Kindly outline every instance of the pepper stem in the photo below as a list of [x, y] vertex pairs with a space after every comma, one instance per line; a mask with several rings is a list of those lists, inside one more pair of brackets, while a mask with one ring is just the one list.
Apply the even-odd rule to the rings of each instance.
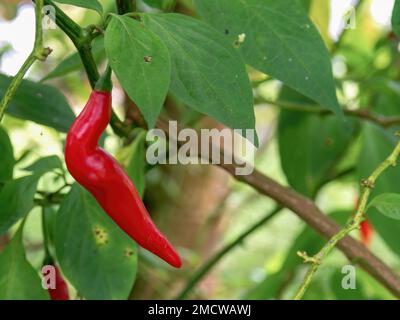
[[104, 73], [99, 79], [96, 84], [95, 86], [95, 90], [98, 91], [102, 91], [109, 92], [113, 89], [112, 88], [111, 74], [112, 72], [111, 68], [108, 64], [106, 70]]

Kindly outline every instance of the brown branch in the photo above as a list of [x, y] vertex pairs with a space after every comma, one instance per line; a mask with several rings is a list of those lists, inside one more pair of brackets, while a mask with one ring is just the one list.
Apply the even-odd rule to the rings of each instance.
[[[235, 174], [236, 170], [238, 166], [234, 164], [218, 164], [218, 166], [230, 173], [236, 180], [244, 183], [252, 187], [260, 193], [275, 200], [276, 202], [289, 209], [316, 231], [327, 239], [331, 238], [341, 230], [340, 226], [322, 212], [311, 199], [304, 196], [289, 188], [283, 186], [255, 169], [252, 174], [245, 176], [239, 176]], [[359, 264], [360, 266], [398, 298], [400, 298], [400, 279], [397, 274], [370, 251], [363, 244], [348, 235], [336, 245], [347, 257], [351, 262]], [[166, 119], [160, 119], [157, 123], [158, 128], [162, 129], [168, 136], [168, 124]], [[222, 146], [220, 150], [222, 160], [225, 153]]]
[[[400, 116], [384, 116], [375, 113], [366, 108], [359, 109], [355, 110], [344, 108], [343, 110], [344, 114], [348, 116], [365, 120], [369, 121], [378, 125], [382, 127], [387, 128], [392, 127], [396, 125], [400, 125]], [[269, 104], [274, 105], [283, 109], [298, 112], [310, 113], [319, 115], [323, 116], [328, 115], [333, 115], [334, 113], [330, 110], [321, 108], [316, 105], [311, 105], [301, 104], [285, 101], [274, 101], [262, 98], [258, 98], [257, 101], [259, 103], [265, 103]]]

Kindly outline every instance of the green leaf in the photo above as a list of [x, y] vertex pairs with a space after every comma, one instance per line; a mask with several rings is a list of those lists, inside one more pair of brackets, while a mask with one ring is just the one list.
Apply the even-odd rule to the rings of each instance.
[[328, 52], [316, 28], [309, 18], [301, 3], [296, 0], [245, 0], [193, 0], [201, 16], [213, 26], [227, 37], [231, 43], [236, 45], [249, 65], [282, 81], [289, 86], [315, 101], [338, 114], [342, 114], [340, 107], [337, 100], [330, 59]]
[[142, 130], [136, 138], [130, 147], [130, 158], [126, 169], [129, 176], [132, 180], [136, 187], [141, 197], [143, 197], [145, 187], [146, 157], [146, 153], [145, 144], [146, 132]]
[[[373, 171], [391, 154], [398, 140], [395, 135], [380, 128], [375, 125], [368, 123], [364, 123], [363, 134], [362, 140], [363, 144], [358, 163], [358, 180], [360, 181], [370, 176]], [[375, 208], [368, 209], [368, 218], [375, 230], [391, 249], [394, 253], [399, 254], [400, 250], [400, 244], [398, 235], [400, 234], [400, 223], [393, 223], [393, 219], [382, 214]], [[400, 172], [397, 168], [390, 168], [380, 175], [376, 182], [371, 194], [371, 199], [383, 193], [400, 193]]]
[[126, 16], [119, 16], [113, 15], [105, 33], [105, 49], [111, 66], [128, 95], [138, 106], [147, 122], [149, 127], [153, 127], [159, 115], [166, 97], [170, 83], [171, 71], [171, 64], [168, 50], [161, 40], [155, 34], [145, 27], [139, 22]]
[[33, 172], [47, 172], [56, 169], [63, 169], [62, 164], [60, 158], [57, 156], [47, 156], [49, 157], [44, 157], [37, 160], [37, 161], [22, 170]]
[[6, 131], [0, 126], [0, 153], [1, 157], [0, 174], [0, 182], [3, 182], [12, 178], [15, 161], [13, 153], [13, 147], [11, 143], [10, 139]]
[[[343, 156], [344, 156], [355, 136], [356, 130], [356, 124], [354, 120], [350, 119], [345, 123], [336, 117], [330, 116], [321, 116], [293, 111], [282, 110], [279, 117], [278, 139], [281, 162], [282, 167], [290, 185], [298, 191], [310, 197], [314, 197], [319, 188], [326, 183], [330, 176], [334, 176], [336, 167]], [[291, 89], [284, 88], [280, 96], [280, 100], [292, 102], [299, 104], [299, 101], [308, 103], [310, 101]]]
[[20, 219], [28, 214], [34, 206], [34, 196], [36, 192], [38, 182], [42, 174], [35, 174], [14, 180], [8, 181], [1, 190], [0, 197], [0, 234], [4, 233]]
[[177, 1], [175, 0], [144, 0], [144, 1], [148, 6], [159, 9], [165, 11], [172, 11], [175, 6]]
[[105, 214], [92, 196], [78, 185], [74, 185], [69, 193], [62, 203], [57, 217], [55, 237], [56, 255], [64, 273], [80, 294], [89, 299], [126, 299], [132, 289], [136, 274], [137, 262], [137, 251], [135, 243]]
[[393, 219], [400, 220], [400, 194], [389, 193], [385, 193], [377, 196], [369, 203], [368, 208], [375, 208], [381, 213], [388, 217]]
[[101, 16], [103, 12], [103, 8], [100, 2], [96, 0], [54, 0], [54, 1], [62, 4], [66, 4], [76, 6], [93, 10], [97, 11]]
[[[7, 110], [7, 113], [18, 118], [35, 122], [39, 124], [51, 127], [62, 132], [67, 132], [75, 117], [73, 112], [63, 94], [57, 89], [51, 86], [37, 83], [27, 80], [23, 80], [11, 102]], [[3, 96], [10, 83], [12, 78], [0, 74], [0, 96]]]
[[392, 25], [393, 31], [396, 35], [400, 37], [400, 1], [398, 0], [396, 0], [395, 3], [392, 15]]
[[235, 129], [254, 129], [255, 125], [252, 90], [244, 64], [240, 56], [226, 40], [214, 30], [205, 24], [192, 18], [177, 14], [145, 14], [143, 18], [145, 25], [161, 37], [171, 52], [172, 68], [171, 92], [191, 108], [208, 115]]
[[[40, 81], [45, 81], [51, 79], [61, 77], [76, 71], [82, 70], [83, 66], [82, 61], [78, 53], [76, 52], [66, 58], [49, 73]], [[105, 57], [104, 43], [103, 38], [97, 38], [93, 41], [92, 48], [92, 52], [94, 59], [96, 63], [100, 63]]]
[[0, 254], [0, 300], [48, 300], [49, 296], [46, 290], [42, 287], [40, 278], [38, 274], [29, 263], [26, 258], [22, 240], [23, 224], [19, 229], [10, 243]]

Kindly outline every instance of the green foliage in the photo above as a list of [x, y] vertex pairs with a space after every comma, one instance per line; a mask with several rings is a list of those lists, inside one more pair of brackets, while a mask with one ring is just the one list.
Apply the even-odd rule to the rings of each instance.
[[[65, 76], [73, 72], [80, 71], [82, 70], [83, 66], [79, 53], [75, 52], [70, 55], [63, 60], [51, 71], [41, 80], [44, 81]], [[95, 62], [98, 63], [105, 59], [105, 55], [104, 44], [103, 38], [96, 38], [93, 42], [92, 48], [92, 52]]]
[[[51, 86], [33, 82], [28, 80], [23, 80], [21, 85], [18, 89], [7, 110], [7, 113], [18, 118], [35, 122], [47, 126], [51, 127], [61, 132], [67, 132], [75, 117], [67, 101], [61, 92], [57, 89]], [[3, 96], [12, 78], [0, 74], [0, 96]]]
[[36, 192], [38, 182], [41, 177], [41, 174], [32, 174], [34, 175], [27, 176], [17, 179], [7, 181], [1, 190], [0, 197], [0, 234], [3, 234], [20, 219], [26, 216], [34, 206], [34, 196]]
[[96, 0], [54, 0], [54, 1], [59, 3], [71, 5], [80, 7], [90, 9], [97, 11], [100, 15], [103, 13], [103, 8], [100, 2]]
[[13, 153], [13, 147], [11, 143], [10, 139], [6, 131], [0, 126], [0, 153], [1, 157], [0, 176], [0, 182], [3, 182], [12, 178], [15, 161]]
[[23, 230], [23, 224], [22, 224], [9, 245], [0, 253], [0, 300], [48, 300], [49, 296], [46, 290], [42, 288], [41, 281], [37, 273], [26, 259], [22, 240]]
[[24, 169], [26, 171], [35, 172], [33, 173], [47, 172], [56, 169], [62, 169], [62, 164], [60, 158], [57, 156], [47, 156], [49, 157], [44, 157], [39, 159], [35, 162]]
[[254, 129], [255, 123], [253, 108], [253, 100], [251, 88], [244, 64], [235, 49], [220, 35], [204, 23], [179, 14], [147, 14], [143, 16], [144, 24], [161, 38], [169, 49], [172, 61], [172, 70], [171, 91], [173, 95], [193, 109], [210, 116], [235, 129]]
[[309, 18], [301, 3], [296, 0], [267, 0], [263, 1], [255, 0], [194, 0], [201, 16], [229, 39], [232, 44], [237, 46], [248, 64], [282, 81], [287, 85], [336, 113], [341, 115], [341, 110], [337, 100], [329, 54], [316, 28]]
[[[337, 166], [340, 160], [346, 153], [356, 133], [356, 122], [352, 119], [348, 119], [345, 123], [336, 117], [330, 116], [320, 116], [313, 114], [309, 114], [302, 112], [282, 110], [279, 117], [279, 126], [278, 130], [279, 148], [282, 166], [289, 183], [293, 188], [307, 196], [314, 197], [319, 188], [325, 183], [329, 182], [330, 177], [334, 177], [337, 172]], [[310, 100], [285, 87], [280, 94], [280, 99], [286, 102], [293, 102], [301, 105], [302, 103], [309, 104]], [[301, 143], [296, 143], [296, 141], [301, 141]]]
[[384, 193], [385, 194], [381, 194], [376, 197], [369, 203], [368, 208], [375, 208], [381, 213], [388, 217], [393, 219], [400, 220], [400, 194]]
[[171, 66], [169, 54], [168, 50], [162, 41], [152, 32], [137, 21], [129, 17], [113, 15], [105, 34], [105, 46], [107, 55], [111, 66], [128, 95], [137, 105], [150, 127], [154, 126], [162, 107], [167, 94], [170, 82]]
[[177, 1], [175, 0], [143, 0], [145, 3], [151, 7], [159, 9], [165, 11], [169, 11], [175, 7]]
[[400, 38], [400, 1], [398, 0], [396, 0], [395, 3], [392, 15], [392, 24], [393, 32], [395, 32], [397, 36], [399, 36]]
[[74, 185], [62, 203], [57, 216], [55, 236], [56, 255], [64, 273], [81, 295], [88, 299], [127, 299], [132, 288], [136, 276], [137, 260], [137, 252], [136, 245], [102, 210], [92, 196], [78, 185]]
[[[372, 172], [392, 151], [397, 141], [396, 137], [392, 134], [372, 124], [364, 124], [363, 135], [363, 146], [358, 163], [358, 177], [359, 181], [368, 177]], [[400, 223], [395, 222], [390, 218], [380, 213], [374, 208], [368, 209], [368, 217], [374, 228], [393, 251], [397, 254], [400, 252], [400, 243], [398, 237], [400, 233]], [[381, 175], [372, 191], [371, 199], [380, 194], [387, 193], [400, 193], [400, 171], [393, 168], [388, 170]]]
[[129, 148], [129, 154], [130, 152], [128, 163], [126, 169], [129, 176], [134, 183], [140, 195], [143, 197], [145, 186], [146, 159], [146, 151], [145, 144], [146, 132], [141, 130], [137, 137]]

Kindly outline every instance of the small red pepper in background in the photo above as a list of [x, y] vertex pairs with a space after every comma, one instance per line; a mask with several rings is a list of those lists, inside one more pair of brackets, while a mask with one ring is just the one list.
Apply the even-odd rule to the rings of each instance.
[[55, 273], [55, 289], [48, 288], [48, 291], [51, 298], [51, 300], [69, 300], [68, 286], [61, 274], [59, 268], [55, 265], [52, 266], [55, 268], [56, 275]]
[[106, 128], [110, 120], [112, 111], [111, 104], [111, 71], [108, 67], [105, 75], [100, 79], [88, 102], [69, 130], [67, 137], [65, 151], [65, 158], [68, 170], [75, 179], [94, 196], [103, 209], [114, 221], [120, 228], [141, 246], [158, 256], [174, 267], [179, 268], [182, 264], [179, 256], [167, 239], [162, 235], [153, 222], [143, 203], [139, 194], [130, 178], [114, 158], [97, 145], [102, 133]]
[[362, 241], [366, 246], [370, 246], [372, 239], [374, 231], [372, 226], [369, 222], [368, 220], [364, 220], [360, 225], [360, 236]]

